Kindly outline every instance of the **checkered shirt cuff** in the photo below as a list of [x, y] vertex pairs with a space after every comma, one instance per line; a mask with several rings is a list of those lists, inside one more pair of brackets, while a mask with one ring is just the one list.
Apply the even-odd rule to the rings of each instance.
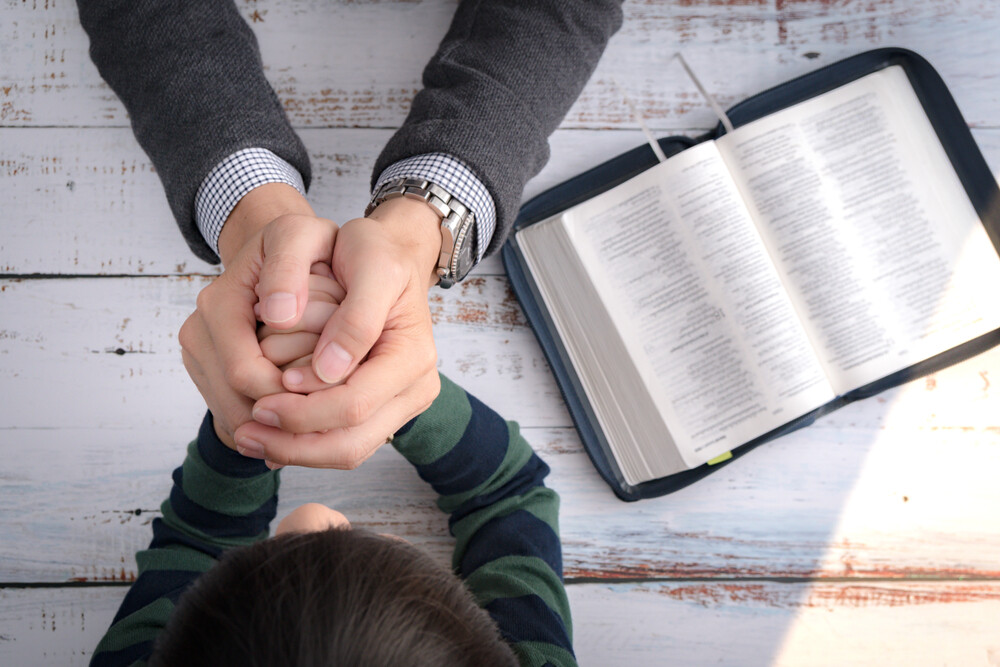
[[429, 181], [441, 187], [473, 212], [477, 243], [477, 261], [481, 260], [492, 238], [496, 224], [496, 210], [494, 201], [488, 190], [469, 168], [455, 157], [442, 153], [429, 153], [404, 159], [392, 164], [381, 173], [375, 186], [374, 191], [387, 181], [398, 178], [416, 178]]
[[197, 226], [206, 242], [218, 255], [218, 239], [225, 221], [241, 198], [253, 189], [267, 183], [277, 182], [289, 184], [305, 196], [305, 187], [300, 173], [290, 164], [269, 150], [261, 148], [247, 148], [232, 154], [212, 169], [198, 190], [195, 202], [195, 214]]

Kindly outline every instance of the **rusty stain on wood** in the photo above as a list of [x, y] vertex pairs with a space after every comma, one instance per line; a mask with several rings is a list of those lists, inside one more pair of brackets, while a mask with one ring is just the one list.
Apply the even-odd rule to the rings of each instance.
[[136, 571], [132, 569], [126, 570], [126, 567], [110, 568], [104, 568], [90, 567], [86, 574], [82, 574], [70, 576], [66, 581], [75, 583], [94, 582], [134, 582], [137, 576]]
[[949, 603], [961, 603], [1000, 600], [1000, 593], [993, 584], [969, 585], [947, 589], [936, 589], [912, 590], [873, 585], [855, 585], [831, 587], [825, 586], [814, 587], [810, 592], [805, 606], [827, 608], [831, 606], [840, 607], [894, 607]]
[[[727, 7], [750, 6], [756, 6], [765, 7], [770, 6], [772, 0], [675, 0], [674, 4], [680, 7], [690, 8], [699, 7]], [[777, 0], [779, 6], [783, 0]], [[648, 3], [647, 4], [653, 5], [656, 3]]]
[[517, 300], [506, 281], [503, 282], [503, 291], [497, 299], [493, 292], [497, 286], [484, 277], [470, 277], [446, 295], [440, 292], [432, 292], [429, 297], [432, 319], [435, 324], [445, 322], [471, 326], [485, 326], [507, 328], [527, 327], [527, 323]]
[[[874, 565], [858, 568], [852, 565], [853, 560], [849, 558], [844, 570], [838, 571], [821, 569], [818, 564], [814, 567], [791, 566], [777, 563], [760, 566], [719, 565], [720, 560], [734, 563], [740, 559], [732, 554], [717, 554], [705, 560], [712, 565], [697, 562], [647, 563], [623, 564], [624, 555], [607, 554], [612, 557], [604, 560], [588, 559], [588, 566], [575, 566], [571, 557], [567, 558], [564, 574], [567, 579], [600, 580], [610, 581], [651, 579], [662, 580], [699, 578], [744, 578], [779, 579], [790, 578], [815, 581], [853, 579], [861, 581], [868, 579], [908, 581], [930, 580], [935, 581], [973, 579], [1000, 579], [1000, 569], [994, 570], [956, 567], [879, 567]], [[571, 554], [575, 546], [570, 542], [565, 542], [564, 550]]]
[[682, 602], [688, 602], [707, 607], [754, 604], [761, 604], [771, 608], [811, 608], [830, 609], [841, 608], [908, 607], [932, 604], [946, 604], [1000, 601], [1000, 591], [992, 581], [981, 585], [969, 584], [941, 587], [930, 586], [844, 585], [804, 582], [808, 587], [804, 592], [801, 588], [789, 589], [781, 585], [758, 583], [705, 583], [659, 586], [650, 592]]

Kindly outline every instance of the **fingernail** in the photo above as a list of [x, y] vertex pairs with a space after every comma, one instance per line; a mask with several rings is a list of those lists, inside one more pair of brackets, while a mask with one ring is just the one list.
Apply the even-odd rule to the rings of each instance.
[[264, 302], [263, 309], [264, 321], [271, 323], [281, 323], [293, 319], [296, 313], [297, 302], [294, 294], [282, 292], [278, 292], [270, 295]]
[[286, 371], [285, 376], [284, 376], [286, 384], [292, 386], [300, 386], [304, 381], [304, 376], [302, 372], [298, 370], [293, 369]]
[[271, 470], [277, 470], [283, 468], [283, 464], [276, 463], [269, 460], [265, 460], [265, 466]]
[[258, 459], [262, 459], [265, 457], [264, 448], [262, 444], [251, 439], [244, 438], [237, 441], [236, 446], [238, 452], [242, 455], [251, 458]]
[[258, 409], [253, 411], [252, 415], [254, 420], [264, 425], [281, 428], [278, 416], [275, 412], [263, 409]]
[[318, 358], [316, 365], [316, 370], [317, 374], [321, 380], [329, 384], [335, 383], [340, 381], [346, 373], [352, 361], [350, 354], [335, 342], [331, 342], [323, 349]]

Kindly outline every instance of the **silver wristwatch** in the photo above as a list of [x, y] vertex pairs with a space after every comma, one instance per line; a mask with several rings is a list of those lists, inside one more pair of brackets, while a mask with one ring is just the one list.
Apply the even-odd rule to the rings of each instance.
[[402, 197], [423, 201], [441, 215], [441, 234], [442, 242], [436, 272], [441, 287], [448, 288], [465, 277], [474, 265], [474, 213], [468, 208], [439, 186], [426, 180], [410, 178], [399, 178], [387, 181], [375, 192], [365, 211], [366, 218], [379, 205], [387, 200]]

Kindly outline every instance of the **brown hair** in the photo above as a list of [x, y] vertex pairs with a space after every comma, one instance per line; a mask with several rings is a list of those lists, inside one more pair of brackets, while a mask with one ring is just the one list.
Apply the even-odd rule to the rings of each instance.
[[284, 535], [230, 551], [183, 595], [156, 643], [149, 666], [296, 665], [300, 666], [355, 665], [406, 665], [505, 666], [518, 664], [511, 649], [501, 638], [495, 624], [455, 575], [411, 544], [364, 531], [335, 529], [319, 532]]

